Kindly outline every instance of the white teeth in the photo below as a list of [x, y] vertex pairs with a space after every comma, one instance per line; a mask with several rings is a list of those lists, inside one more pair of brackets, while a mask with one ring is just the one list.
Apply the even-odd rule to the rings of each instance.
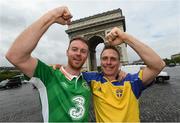
[[80, 60], [74, 59], [76, 60], [74, 61], [82, 61]]
[[75, 58], [72, 60], [81, 61], [81, 59], [77, 59]]

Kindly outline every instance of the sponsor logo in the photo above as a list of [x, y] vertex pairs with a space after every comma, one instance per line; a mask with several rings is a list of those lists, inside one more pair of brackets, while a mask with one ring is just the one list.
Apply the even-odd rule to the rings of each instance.
[[69, 111], [70, 116], [75, 120], [77, 120], [81, 119], [84, 115], [85, 111], [85, 106], [84, 108], [85, 101], [84, 97], [80, 96], [75, 96], [77, 97], [72, 98], [72, 101], [75, 105], [75, 107], [70, 108]]

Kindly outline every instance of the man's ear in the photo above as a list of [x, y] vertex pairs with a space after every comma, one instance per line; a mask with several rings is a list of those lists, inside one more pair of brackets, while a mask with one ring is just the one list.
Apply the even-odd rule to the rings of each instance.
[[66, 50], [66, 56], [68, 56], [68, 50]]

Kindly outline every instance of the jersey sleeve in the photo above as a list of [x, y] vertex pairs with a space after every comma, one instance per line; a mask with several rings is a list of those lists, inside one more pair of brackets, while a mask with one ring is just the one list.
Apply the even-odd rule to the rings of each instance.
[[82, 72], [83, 78], [88, 82], [86, 83], [90, 84], [92, 80], [96, 80], [100, 77], [100, 73], [96, 72]]
[[132, 88], [133, 92], [137, 99], [139, 98], [142, 92], [145, 88], [145, 87], [142, 82], [142, 75], [143, 73], [141, 69], [138, 73], [133, 74], [129, 74], [128, 73], [127, 78], [131, 80], [128, 81], [130, 81]]
[[47, 84], [47, 83], [50, 79], [53, 74], [53, 69], [49, 66], [42, 62], [43, 61], [38, 60], [38, 63], [35, 70], [33, 77], [39, 78], [46, 86]]

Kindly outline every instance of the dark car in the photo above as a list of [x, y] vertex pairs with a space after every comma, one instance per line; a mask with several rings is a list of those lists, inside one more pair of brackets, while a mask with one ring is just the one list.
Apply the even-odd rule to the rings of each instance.
[[0, 88], [9, 88], [18, 87], [22, 85], [21, 78], [20, 76], [14, 76], [16, 77], [12, 77], [12, 78], [1, 81], [0, 86]]
[[171, 67], [175, 67], [177, 65], [175, 63], [171, 63], [167, 66]]

